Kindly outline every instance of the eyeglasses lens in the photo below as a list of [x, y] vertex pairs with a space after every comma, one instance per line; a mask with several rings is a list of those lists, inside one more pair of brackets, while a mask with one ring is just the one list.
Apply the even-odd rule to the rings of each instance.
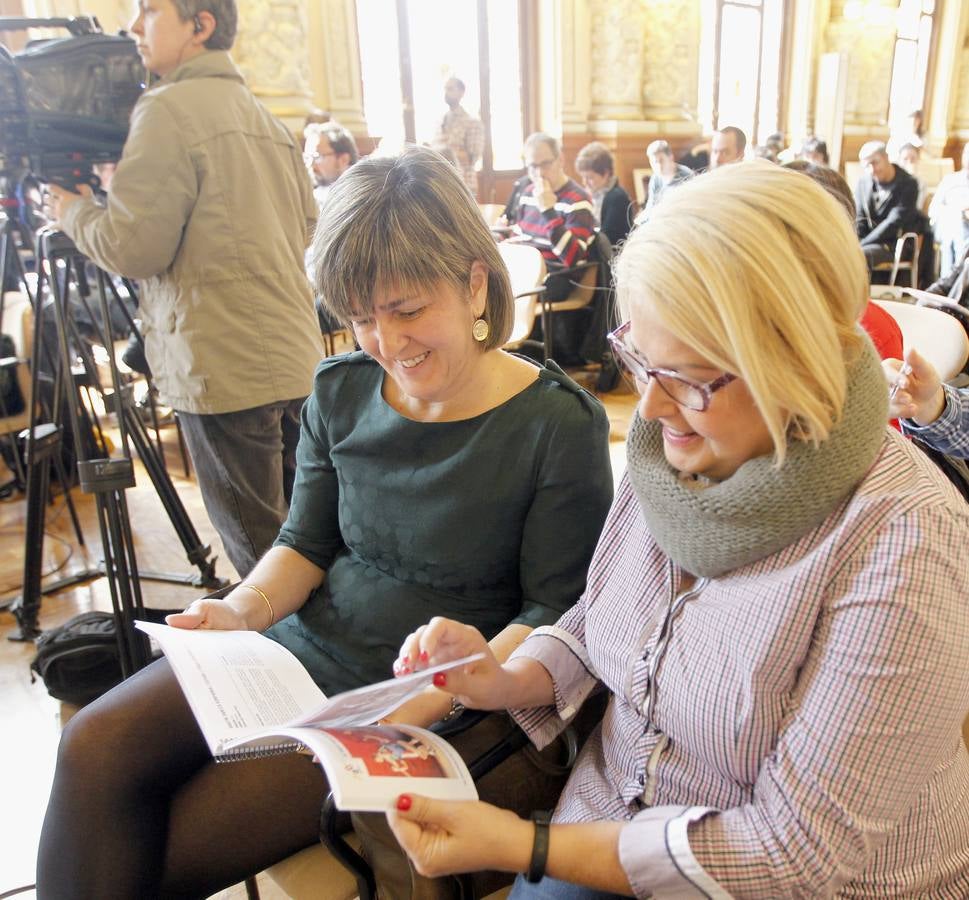
[[704, 411], [705, 397], [698, 387], [687, 381], [675, 377], [663, 375], [651, 375], [644, 362], [633, 348], [628, 345], [629, 337], [628, 333], [619, 340], [613, 340], [613, 346], [623, 363], [634, 377], [644, 385], [654, 376], [657, 380], [659, 385], [666, 394], [678, 404], [694, 411]]

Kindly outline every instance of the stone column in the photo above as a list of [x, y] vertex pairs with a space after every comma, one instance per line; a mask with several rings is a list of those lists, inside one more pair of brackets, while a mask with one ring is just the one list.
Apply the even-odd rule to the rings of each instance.
[[311, 61], [314, 93], [318, 106], [328, 110], [333, 118], [358, 137], [367, 133], [367, 126], [364, 114], [363, 92], [355, 0], [315, 0], [311, 4], [309, 43], [315, 49]]
[[698, 87], [700, 31], [700, 0], [642, 0], [641, 5], [645, 19], [642, 47], [642, 91], [643, 115], [650, 121], [667, 123], [678, 122], [696, 123], [698, 119]]
[[295, 130], [302, 128], [304, 118], [313, 105], [310, 88], [307, 34], [307, 14], [305, 0], [238, 0], [239, 24], [236, 40], [231, 52], [253, 93], [275, 114]]
[[590, 35], [591, 41], [590, 118], [597, 120], [639, 120], [643, 118], [641, 83], [645, 34], [645, 19], [643, 5], [639, 0], [589, 0]]
[[944, 4], [941, 13], [936, 22], [938, 33], [935, 67], [935, 81], [930, 108], [930, 116], [926, 138], [931, 152], [941, 154], [949, 136], [950, 129], [958, 131], [963, 139], [969, 136], [969, 11], [964, 4]]
[[826, 32], [826, 50], [830, 52], [844, 52], [849, 60], [845, 114], [845, 132], [860, 128], [870, 132], [887, 126], [895, 35], [894, 4], [884, 1], [877, 6], [866, 4], [864, 15], [858, 18], [846, 18], [844, 14], [845, 3], [832, 3], [832, 17]]
[[588, 0], [542, 0], [539, 10], [540, 90], [540, 127], [550, 131], [559, 131], [563, 134], [587, 132], [590, 106], [590, 29]]
[[[969, 48], [963, 48], [958, 59], [958, 80], [955, 87], [955, 101], [952, 119], [952, 128], [960, 132], [966, 132], [965, 136], [969, 138]], [[956, 73], [952, 72], [954, 78]]]

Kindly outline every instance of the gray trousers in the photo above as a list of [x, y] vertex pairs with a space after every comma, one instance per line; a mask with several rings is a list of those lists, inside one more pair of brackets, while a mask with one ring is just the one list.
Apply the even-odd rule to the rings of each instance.
[[227, 555], [241, 578], [245, 577], [274, 541], [286, 516], [295, 473], [295, 453], [303, 398], [222, 414], [178, 413], [207, 514], [223, 542]]

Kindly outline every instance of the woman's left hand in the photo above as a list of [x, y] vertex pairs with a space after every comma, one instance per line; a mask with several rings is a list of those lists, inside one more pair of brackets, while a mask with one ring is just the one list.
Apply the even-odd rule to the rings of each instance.
[[891, 417], [911, 419], [921, 426], [931, 424], [944, 411], [946, 400], [940, 376], [932, 365], [913, 348], [905, 354], [905, 366], [898, 360], [890, 359], [882, 361], [882, 368], [891, 387], [889, 413]]
[[534, 833], [534, 825], [511, 812], [482, 802], [434, 800], [415, 795], [405, 794], [398, 798], [397, 807], [387, 811], [388, 822], [398, 841], [421, 875], [431, 877], [489, 869], [510, 872], [521, 872], [528, 868]]

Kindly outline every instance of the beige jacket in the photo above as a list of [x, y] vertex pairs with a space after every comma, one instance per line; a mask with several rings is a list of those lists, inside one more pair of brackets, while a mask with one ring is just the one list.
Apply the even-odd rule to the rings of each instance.
[[315, 367], [322, 355], [320, 331], [302, 258], [315, 224], [316, 206], [300, 150], [290, 133], [253, 96], [226, 51], [206, 51], [145, 92], [133, 111], [130, 132], [104, 209], [89, 199], [71, 205], [61, 225], [81, 251], [104, 269], [141, 280], [140, 305], [148, 361], [163, 399], [177, 410], [207, 414], [230, 412], [308, 395]]

